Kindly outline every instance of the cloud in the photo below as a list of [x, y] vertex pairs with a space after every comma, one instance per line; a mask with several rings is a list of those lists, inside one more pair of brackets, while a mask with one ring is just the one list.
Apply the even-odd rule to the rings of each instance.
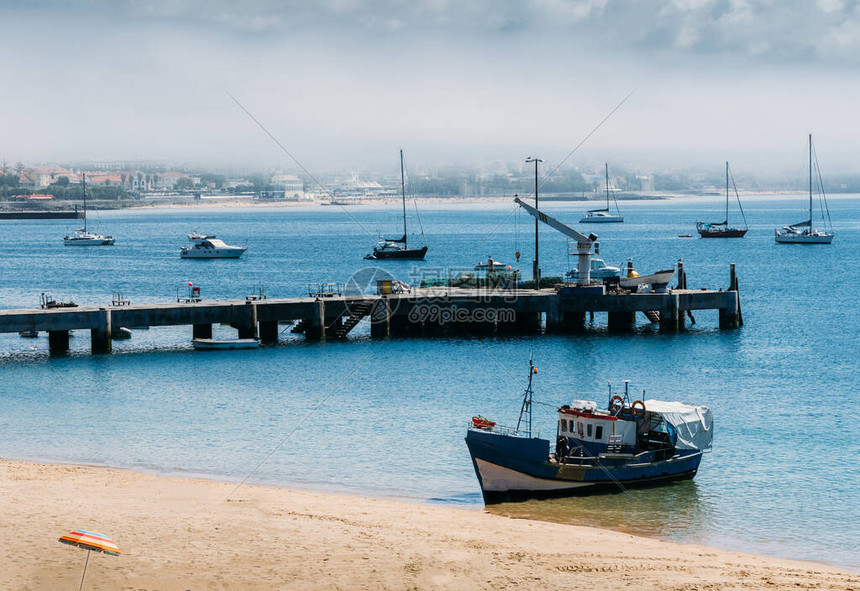
[[858, 15], [857, 0], [600, 0], [472, 0], [466, 3], [447, 0], [320, 0], [312, 3], [305, 0], [175, 0], [121, 1], [93, 0], [83, 3], [56, 0], [52, 2], [34, 2], [23, 5], [7, 3], [6, 11], [15, 11], [106, 14], [123, 23], [140, 19], [185, 27], [215, 27], [238, 34], [279, 36], [339, 27], [357, 36], [385, 35], [405, 31], [411, 35], [471, 35], [476, 41], [485, 37], [503, 39], [516, 35], [554, 38], [614, 52], [650, 52], [671, 58], [692, 54], [789, 62], [832, 61], [855, 63], [860, 59], [860, 36], [851, 36]]

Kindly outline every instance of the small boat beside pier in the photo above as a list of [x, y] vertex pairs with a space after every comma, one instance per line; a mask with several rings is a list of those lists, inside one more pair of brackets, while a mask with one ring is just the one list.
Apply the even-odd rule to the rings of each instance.
[[192, 345], [195, 350], [225, 350], [248, 349], [256, 349], [261, 345], [258, 339], [226, 339], [222, 340], [202, 338], [196, 338], [192, 340]]

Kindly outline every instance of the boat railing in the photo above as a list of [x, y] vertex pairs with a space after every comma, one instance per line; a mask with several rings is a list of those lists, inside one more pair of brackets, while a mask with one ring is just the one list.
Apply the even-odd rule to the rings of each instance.
[[254, 301], [258, 301], [268, 299], [263, 286], [255, 286], [253, 289], [251, 294], [245, 296], [246, 302]]
[[496, 424], [494, 423], [485, 427], [477, 427], [471, 420], [468, 425], [469, 429], [480, 431], [484, 431], [502, 435], [520, 437], [525, 437], [540, 438], [540, 431], [532, 431], [530, 436], [527, 430], [519, 429], [514, 427]]
[[322, 298], [334, 297], [343, 295], [345, 285], [342, 283], [328, 282], [330, 283], [308, 283], [308, 291], [309, 297]]
[[125, 299], [124, 295], [120, 292], [115, 292], [112, 297], [111, 306], [125, 306], [130, 305], [130, 300]]

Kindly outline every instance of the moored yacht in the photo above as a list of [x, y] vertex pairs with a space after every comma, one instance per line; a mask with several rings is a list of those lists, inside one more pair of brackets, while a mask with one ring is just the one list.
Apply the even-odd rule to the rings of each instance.
[[[775, 230], [775, 242], [780, 243], [817, 244], [830, 244], [834, 236], [828, 208], [817, 160], [814, 154], [811, 133], [809, 136], [809, 218], [801, 222], [786, 226], [779, 230]], [[824, 226], [824, 230], [813, 227], [813, 160], [815, 160], [815, 167], [817, 174], [817, 187], [822, 206], [822, 219]]]
[[115, 239], [111, 236], [104, 236], [88, 232], [87, 227], [87, 216], [86, 201], [87, 199], [85, 173], [82, 173], [81, 179], [83, 191], [83, 213], [84, 227], [75, 231], [70, 235], [64, 236], [64, 246], [83, 246], [114, 245]]
[[182, 247], [180, 252], [181, 258], [238, 258], [248, 249], [245, 247], [228, 245], [221, 240], [213, 238], [199, 240], [191, 247]]
[[373, 252], [363, 257], [367, 260], [399, 259], [402, 260], [423, 260], [428, 249], [426, 244], [420, 248], [409, 248], [407, 242], [407, 223], [406, 208], [405, 185], [405, 174], [403, 156], [403, 151], [400, 150], [401, 179], [403, 218], [403, 233], [402, 237], [395, 239], [387, 239], [381, 238], [377, 245], [374, 247]]
[[582, 223], [622, 223], [624, 219], [620, 212], [618, 205], [613, 192], [613, 198], [615, 201], [616, 213], [614, 216], [610, 211], [610, 187], [608, 173], [608, 162], [605, 166], [606, 207], [587, 211], [585, 216], [579, 220]]
[[108, 245], [112, 245], [115, 243], [115, 239], [111, 236], [104, 236], [88, 232], [85, 228], [74, 231], [71, 235], [64, 236], [64, 246], [85, 246]]
[[[748, 231], [745, 217], [736, 186], [735, 192], [740, 210], [742, 216], [744, 220], [744, 228], [737, 228], [729, 226], [729, 182], [730, 178], [729, 163], [726, 161], [726, 196], [725, 217], [723, 222], [696, 222], [696, 227], [698, 232], [702, 238], [728, 238], [743, 237]], [[732, 185], [734, 183], [732, 178]]]

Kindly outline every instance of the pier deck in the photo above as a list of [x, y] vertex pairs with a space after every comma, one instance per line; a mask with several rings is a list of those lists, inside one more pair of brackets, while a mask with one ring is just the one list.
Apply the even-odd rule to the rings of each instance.
[[648, 318], [658, 320], [662, 331], [671, 332], [685, 329], [685, 316], [697, 310], [718, 310], [720, 328], [731, 329], [742, 324], [737, 290], [670, 290], [665, 293], [559, 293], [552, 289], [534, 290], [491, 290], [450, 288], [418, 288], [402, 294], [392, 294], [247, 300], [222, 300], [47, 309], [0, 310], [0, 333], [27, 331], [48, 332], [51, 352], [63, 352], [69, 348], [69, 330], [91, 330], [92, 352], [99, 353], [111, 351], [111, 335], [124, 328], [191, 325], [194, 338], [212, 338], [212, 324], [228, 324], [237, 329], [239, 338], [258, 338], [265, 342], [277, 342], [280, 324], [294, 324], [293, 332], [303, 332], [308, 339], [344, 338], [362, 319], [369, 318], [373, 337], [417, 335], [479, 335], [491, 333], [576, 333], [584, 330], [586, 313], [607, 312], [610, 332], [628, 332], [635, 326], [636, 312], [648, 313]]

